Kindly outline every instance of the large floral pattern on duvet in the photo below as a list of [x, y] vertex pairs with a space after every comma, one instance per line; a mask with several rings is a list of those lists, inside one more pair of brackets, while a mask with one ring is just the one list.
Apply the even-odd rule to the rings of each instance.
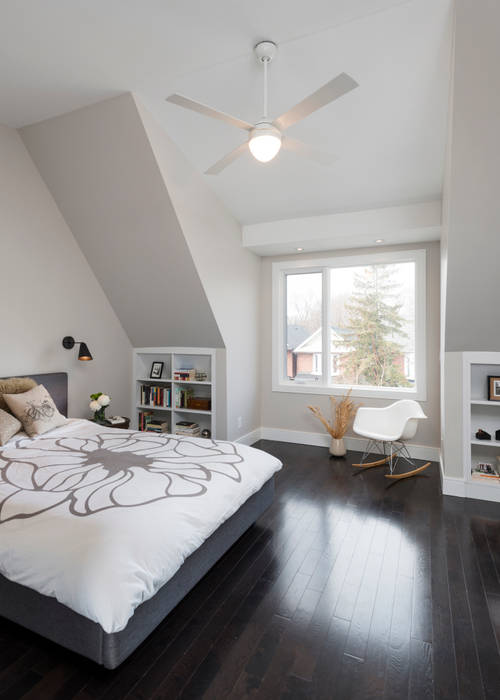
[[20, 439], [5, 447], [0, 454], [0, 525], [4, 522], [32, 517], [67, 503], [71, 513], [76, 516], [86, 516], [108, 509], [140, 506], [171, 497], [195, 497], [206, 493], [215, 474], [241, 483], [241, 474], [236, 465], [243, 461], [233, 443], [187, 438], [165, 437], [139, 432], [111, 431], [87, 437], [75, 437]]

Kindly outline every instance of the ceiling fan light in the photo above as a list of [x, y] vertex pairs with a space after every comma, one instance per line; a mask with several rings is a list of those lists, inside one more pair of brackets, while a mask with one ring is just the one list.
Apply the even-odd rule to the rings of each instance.
[[249, 149], [255, 159], [264, 163], [271, 161], [278, 153], [281, 147], [281, 134], [278, 129], [269, 124], [260, 126], [258, 125], [252, 130], [249, 141]]

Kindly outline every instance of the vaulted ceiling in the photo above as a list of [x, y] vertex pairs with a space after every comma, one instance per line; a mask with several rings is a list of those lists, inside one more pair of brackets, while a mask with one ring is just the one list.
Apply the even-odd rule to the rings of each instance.
[[262, 76], [251, 50], [256, 42], [269, 37], [279, 44], [279, 54], [270, 71], [270, 113], [278, 115], [343, 70], [356, 79], [360, 87], [292, 128], [293, 135], [339, 156], [334, 166], [328, 169], [283, 152], [269, 165], [260, 165], [247, 154], [218, 177], [206, 177], [208, 183], [242, 223], [377, 207], [439, 198], [441, 193], [446, 136], [450, 57], [452, 0], [255, 0], [251, 3], [232, 0], [169, 0], [44, 0], [2, 0], [0, 7], [0, 122], [17, 127], [42, 120], [129, 90], [137, 93], [200, 172], [242, 141], [242, 131], [169, 105], [163, 99], [174, 90], [250, 121], [259, 119], [262, 109]]

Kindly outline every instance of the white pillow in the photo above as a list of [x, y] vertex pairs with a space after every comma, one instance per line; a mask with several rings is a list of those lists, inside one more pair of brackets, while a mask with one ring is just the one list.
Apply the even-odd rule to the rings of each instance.
[[22, 426], [21, 422], [7, 411], [0, 409], [0, 446], [4, 445], [16, 434], [21, 430]]
[[58, 410], [52, 398], [49, 393], [43, 385], [37, 385], [37, 386], [23, 393], [15, 394], [3, 394], [3, 398], [12, 412], [21, 422], [27, 434], [30, 436], [40, 435], [65, 423], [66, 419]]

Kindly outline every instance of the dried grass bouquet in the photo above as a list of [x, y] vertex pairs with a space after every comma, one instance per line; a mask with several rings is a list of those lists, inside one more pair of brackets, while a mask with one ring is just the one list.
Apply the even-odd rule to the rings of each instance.
[[327, 431], [333, 439], [342, 439], [345, 435], [355, 415], [360, 404], [355, 403], [350, 397], [351, 389], [339, 400], [330, 395], [331, 411], [332, 417], [330, 421], [324, 417], [319, 407], [309, 405], [308, 407], [313, 414], [319, 419]]

